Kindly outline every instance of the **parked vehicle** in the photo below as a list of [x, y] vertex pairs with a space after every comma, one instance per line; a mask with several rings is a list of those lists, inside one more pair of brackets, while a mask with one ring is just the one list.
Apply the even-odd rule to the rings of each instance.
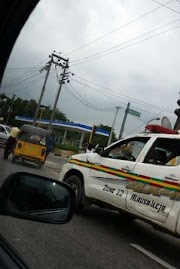
[[[114, 143], [106, 148], [102, 151], [97, 148], [95, 153], [88, 153], [73, 155], [63, 167], [60, 173], [60, 181], [64, 181], [73, 187], [76, 193], [76, 212], [79, 212], [84, 206], [94, 204], [103, 207], [119, 211], [123, 211], [134, 218], [138, 218], [151, 223], [155, 227], [164, 229], [178, 236], [180, 235], [180, 133], [158, 126], [151, 128], [155, 133], [144, 133], [127, 137]], [[156, 133], [162, 131], [165, 133]]]
[[0, 124], [0, 145], [5, 146], [8, 138], [9, 138], [11, 129], [10, 127], [2, 124]]
[[16, 159], [22, 160], [23, 161], [27, 160], [28, 161], [35, 162], [38, 166], [40, 169], [45, 162], [46, 152], [47, 148], [46, 147], [46, 140], [49, 135], [48, 131], [44, 129], [30, 125], [23, 125], [17, 141], [16, 144], [15, 148], [13, 152], [12, 162], [14, 163]]

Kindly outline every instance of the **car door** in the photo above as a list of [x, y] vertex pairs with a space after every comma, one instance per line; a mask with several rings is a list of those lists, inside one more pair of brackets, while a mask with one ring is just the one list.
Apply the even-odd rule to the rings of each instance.
[[88, 181], [88, 196], [93, 198], [113, 205], [120, 208], [126, 208], [126, 198], [128, 193], [128, 189], [126, 187], [132, 172], [137, 162], [140, 155], [149, 139], [149, 137], [132, 137], [134, 138], [122, 140], [118, 142], [107, 148], [104, 152], [102, 156], [98, 155], [95, 159], [90, 171]]
[[134, 182], [128, 184], [127, 208], [128, 210], [159, 222], [165, 223], [169, 214], [172, 209], [175, 202], [180, 200], [179, 184], [180, 182], [180, 166], [179, 162], [180, 150], [180, 139], [166, 138], [154, 138], [153, 144], [146, 156], [139, 161], [136, 165], [133, 172]]

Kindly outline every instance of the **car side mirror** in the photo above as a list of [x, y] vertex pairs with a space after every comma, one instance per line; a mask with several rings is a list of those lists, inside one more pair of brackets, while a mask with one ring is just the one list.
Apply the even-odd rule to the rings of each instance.
[[95, 148], [94, 152], [100, 155], [102, 155], [104, 150], [104, 146], [103, 146], [99, 144], [98, 143], [95, 147]]
[[75, 192], [70, 186], [56, 180], [33, 174], [24, 172], [19, 172], [9, 176], [4, 182], [0, 190], [0, 213], [6, 215], [26, 219], [48, 223], [57, 224], [63, 224], [69, 222], [73, 215], [75, 202]]

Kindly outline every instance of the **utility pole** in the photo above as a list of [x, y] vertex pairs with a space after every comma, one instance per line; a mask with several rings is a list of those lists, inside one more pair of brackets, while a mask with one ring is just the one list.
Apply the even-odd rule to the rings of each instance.
[[124, 128], [126, 121], [129, 110], [130, 104], [130, 102], [128, 102], [127, 107], [125, 111], [124, 117], [123, 120], [120, 131], [119, 138], [120, 140], [122, 138], [123, 134]]
[[8, 115], [6, 121], [6, 126], [8, 124], [9, 118], [12, 111], [12, 108], [14, 100], [16, 96], [17, 95], [13, 95], [12, 99], [11, 100], [11, 104], [8, 110]]
[[88, 143], [91, 143], [93, 136], [96, 130], [96, 128], [95, 124], [94, 124], [91, 131]]
[[42, 99], [44, 94], [46, 85], [48, 78], [52, 63], [53, 63], [53, 54], [50, 55], [52, 56], [48, 56], [52, 59], [46, 64], [46, 66], [41, 69], [40, 72], [45, 69], [46, 71], [47, 69], [47, 72], [45, 78], [44, 83], [42, 87], [41, 93], [39, 99], [36, 109], [35, 114], [34, 116], [32, 125], [34, 125], [35, 127], [36, 122], [39, 112], [41, 104]]
[[[49, 75], [52, 64], [54, 64], [56, 68], [58, 65], [58, 67], [67, 68], [67, 62], [68, 60], [56, 54], [55, 55], [55, 50], [49, 57], [51, 58], [49, 62], [42, 68], [41, 68], [40, 72], [43, 72], [41, 71], [45, 70], [47, 71], [41, 93], [39, 99], [36, 109], [33, 121], [33, 125], [37, 124], [36, 123], [37, 118], [39, 113], [40, 108], [42, 99], [44, 94], [46, 85]], [[62, 63], [60, 62], [63, 61]], [[55, 57], [55, 61], [54, 59]]]
[[108, 141], [107, 146], [111, 144], [112, 137], [113, 133], [114, 127], [116, 120], [118, 112], [121, 107], [119, 106], [117, 106], [116, 109], [115, 117], [114, 118], [111, 129], [110, 135]]
[[61, 75], [61, 79], [59, 81], [59, 87], [56, 98], [55, 99], [55, 100], [51, 116], [50, 121], [48, 127], [48, 131], [51, 132], [52, 132], [53, 127], [52, 126], [52, 121], [53, 123], [56, 108], [59, 98], [60, 93], [62, 88], [63, 83], [64, 84], [68, 74], [67, 75], [66, 71], [69, 67], [69, 59], [65, 59], [61, 57], [58, 58], [62, 60], [65, 62], [65, 66], [63, 65], [61, 65], [63, 69], [64, 69], [62, 74]]

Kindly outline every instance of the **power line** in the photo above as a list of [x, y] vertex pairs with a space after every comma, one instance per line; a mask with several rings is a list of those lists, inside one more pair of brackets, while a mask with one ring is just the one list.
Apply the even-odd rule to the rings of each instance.
[[[19, 89], [11, 92], [9, 93], [8, 91], [7, 95], [8, 93], [9, 95], [14, 93], [18, 93], [25, 90], [31, 86], [32, 86], [38, 82], [44, 79], [45, 77], [45, 75], [35, 80], [32, 80], [28, 82], [27, 81], [25, 86], [24, 84], [20, 86], [22, 86], [23, 87]], [[55, 74], [51, 74], [54, 72], [50, 72], [50, 76], [52, 76]], [[27, 84], [27, 82], [29, 84], [28, 86]], [[7, 92], [7, 90], [5, 91]]]
[[67, 86], [68, 85], [64, 85], [64, 87], [68, 93], [81, 103], [88, 107], [92, 109], [96, 110], [100, 111], [99, 110], [93, 107], [88, 105], [88, 104], [81, 100], [73, 93], [71, 91]]
[[[90, 81], [85, 79], [81, 77], [76, 75], [78, 77], [92, 84], [108, 91], [110, 91], [111, 96], [113, 96], [123, 99], [130, 101], [129, 100], [135, 101], [133, 102], [146, 106], [153, 107], [155, 109], [161, 110], [163, 109], [165, 111], [172, 112], [172, 111], [167, 109], [167, 108], [160, 107], [152, 104], [150, 103], [145, 102], [138, 99], [133, 98], [118, 92], [114, 91], [113, 90], [103, 86]], [[74, 81], [82, 85], [94, 90], [100, 90], [96, 88], [95, 88], [84, 83], [77, 81], [79, 80], [71, 79]], [[143, 111], [154, 114], [154, 113], [142, 109]], [[116, 95], [112, 94], [112, 92], [116, 94], [118, 95]], [[110, 99], [114, 99], [113, 100], [115, 99], [111, 97]], [[104, 92], [103, 95], [105, 95]], [[125, 104], [122, 102], [121, 102], [121, 103]], [[125, 97], [122, 97], [123, 96]]]
[[93, 108], [97, 110], [100, 110], [98, 108], [91, 104], [86, 100], [85, 101], [85, 97], [84, 99], [75, 88], [76, 87], [73, 87], [71, 83], [69, 84], [71, 87], [81, 99], [85, 102], [86, 102], [87, 105], [91, 106], [91, 108]]
[[174, 9], [167, 6], [167, 4], [162, 4], [155, 0], [151, 0], [154, 2], [158, 4], [162, 7], [164, 7], [176, 13], [180, 14], [180, 12]]
[[128, 136], [132, 133], [136, 131], [138, 129], [144, 125], [146, 124], [144, 123], [143, 123], [137, 127], [127, 134]]
[[[106, 94], [105, 93], [100, 91], [99, 89], [95, 88], [92, 87], [77, 81], [78, 80], [72, 80], [77, 82], [78, 82], [78, 83], [83, 85], [87, 87], [96, 92], [97, 92], [102, 95], [112, 100], [117, 102], [118, 104], [121, 103], [125, 106], [128, 104], [126, 103], [121, 102], [123, 101], [117, 101], [117, 98], [122, 99], [122, 97], [114, 95], [111, 93], [112, 96], [110, 96]], [[155, 115], [156, 115], [156, 113], [152, 113], [152, 112], [137, 108], [135, 108], [142, 111], [148, 113]], [[121, 107], [122, 110], [125, 110], [125, 107]], [[113, 96], [117, 97], [116, 98], [116, 99], [112, 97]]]
[[[45, 76], [43, 76], [37, 79], [28, 81], [23, 83], [19, 85], [18, 85], [19, 88], [19, 86], [23, 87], [19, 89], [14, 89], [16, 90], [9, 93], [8, 91], [10, 90], [10, 89], [6, 89], [6, 93], [10, 94], [20, 92], [27, 89], [27, 87], [28, 89], [30, 85], [31, 86], [35, 84], [43, 79], [44, 79]], [[54, 76], [53, 71], [51, 71], [50, 74], [50, 76]], [[11, 87], [11, 90], [12, 90], [13, 87]], [[16, 88], [17, 86], [13, 86]]]
[[[107, 110], [96, 108], [92, 105], [89, 103], [84, 99], [84, 101], [80, 99], [74, 94], [73, 94], [67, 86], [66, 84], [66, 89], [73, 97], [86, 106], [94, 110], [99, 111], [109, 112], [110, 111], [114, 111], [114, 106], [111, 110], [109, 109], [105, 109]], [[137, 117], [133, 115], [129, 115], [133, 117], [134, 117], [138, 120], [144, 123], [144, 122], [141, 118], [137, 118]], [[121, 107], [121, 109], [125, 110], [125, 108]], [[82, 97], [82, 96], [78, 94], [80, 97], [81, 99]], [[72, 86], [70, 83], [71, 87], [72, 87]], [[75, 89], [74, 86], [73, 89]], [[77, 90], [76, 93], [78, 93]]]
[[[64, 85], [66, 89], [73, 97], [86, 106], [97, 111], [101, 111], [108, 112], [113, 110], [111, 109], [112, 110], [108, 109], [101, 109], [96, 107], [88, 102], [76, 91], [76, 92], [79, 96], [81, 98], [79, 98], [73, 93], [72, 92], [67, 86], [66, 84], [66, 86]], [[73, 89], [74, 90], [76, 89], [71, 85], [71, 86]]]
[[[19, 70], [21, 71], [23, 69], [35, 69], [35, 67], [10, 67], [5, 69], [7, 70], [5, 71], [11, 71], [16, 70], [14, 71]], [[38, 68], [37, 69], [38, 71]]]
[[99, 55], [103, 54], [108, 51], [112, 50], [118, 47], [126, 44], [141, 37], [145, 36], [156, 31], [166, 27], [179, 21], [180, 21], [180, 19], [176, 19], [178, 20], [174, 20], [162, 26], [155, 28], [154, 29], [147, 32], [143, 34], [133, 38], [129, 39], [129, 40], [119, 44], [110, 48], [105, 50], [98, 53], [93, 54], [83, 58], [76, 60], [75, 60], [70, 63], [73, 63], [85, 60]]
[[7, 81], [8, 82], [3, 83], [3, 87], [6, 87], [10, 85], [15, 84], [18, 82], [21, 82], [21, 80], [25, 80], [24, 79], [29, 77], [30, 75], [30, 78], [32, 74], [38, 72], [34, 70], [35, 71], [32, 71], [27, 74], [23, 76], [22, 75], [18, 77], [20, 78], [16, 79], [12, 79]]
[[[111, 51], [102, 55], [100, 55], [96, 57], [93, 58], [93, 57], [84, 61], [82, 61], [78, 63], [71, 65], [71, 67], [74, 66], [81, 64], [83, 64], [90, 61], [95, 60], [110, 54], [114, 53], [118, 51], [123, 50], [127, 48], [138, 44], [153, 38], [159, 36], [175, 29], [179, 28], [180, 26], [180, 25], [178, 25], [174, 27], [159, 33], [154, 35], [141, 40], [130, 44], [120, 48], [113, 51]], [[100, 52], [99, 54], [101, 54]]]
[[[144, 125], [147, 125], [145, 124], [149, 121], [147, 121], [145, 122], [131, 131], [132, 132], [128, 133], [128, 135], [132, 133]], [[158, 116], [162, 113], [160, 111], [158, 114], [155, 115]]]
[[40, 79], [36, 80], [32, 83], [32, 82], [28, 85], [27, 86], [17, 90], [15, 92], [13, 91], [9, 93], [9, 92], [6, 94], [10, 95], [14, 93], [16, 93], [16, 94], [24, 90], [25, 90], [31, 86], [32, 86], [43, 79], [44, 77], [45, 76], [41, 77]]
[[40, 74], [34, 74], [36, 75], [32, 75], [28, 77], [14, 83], [8, 84], [9, 85], [4, 85], [3, 88], [9, 88], [19, 86], [19, 85], [28, 83], [30, 79], [40, 77]]
[[[35, 78], [39, 77], [40, 81], [41, 80], [41, 76], [40, 73], [39, 73], [32, 75], [28, 77], [13, 83], [7, 85], [3, 85], [2, 89], [3, 87], [3, 89], [5, 88], [6, 90], [6, 87], [8, 91], [9, 89], [10, 88], [20, 86], [22, 85], [23, 86], [28, 83], [30, 83], [34, 81], [35, 80], [31, 80], [31, 78]], [[53, 73], [53, 71], [51, 71], [50, 74], [51, 76]]]
[[97, 91], [102, 95], [109, 98], [110, 99], [117, 102], [119, 105], [119, 101], [116, 101], [118, 100], [113, 98], [113, 97], [106, 94], [102, 92], [98, 89], [93, 87], [80, 82], [78, 80], [72, 79], [71, 80], [76, 82], [91, 89], [92, 90], [97, 92]]
[[98, 108], [90, 103], [82, 97], [79, 93], [75, 88], [75, 86], [74, 88], [70, 82], [70, 85], [72, 88], [78, 95], [81, 99], [93, 108], [99, 111], [107, 111], [105, 112], [109, 111], [113, 111], [114, 110], [114, 106], [112, 109], [112, 107], [110, 108], [102, 109]]
[[45, 59], [38, 64], [34, 67], [33, 66], [31, 70], [28, 70], [21, 74], [21, 75], [14, 78], [10, 80], [6, 83], [4, 84], [7, 84], [21, 80], [21, 78], [24, 78], [30, 75], [32, 73], [37, 71], [35, 69], [40, 65], [47, 60], [47, 58]]
[[[126, 27], [135, 22], [152, 13], [161, 8], [162, 8], [162, 6], [158, 6], [157, 8], [150, 10], [150, 11], [143, 14], [135, 19], [134, 19], [123, 25], [105, 34], [101, 36], [100, 36], [92, 41], [89, 42], [83, 45], [78, 48], [71, 51], [65, 54], [68, 55], [78, 51], [83, 48], [89, 46], [89, 45], [95, 43], [93, 42], [97, 42], [97, 41], [106, 37], [117, 31]], [[166, 3], [167, 4], [168, 4], [174, 1], [175, 0], [171, 0]]]

